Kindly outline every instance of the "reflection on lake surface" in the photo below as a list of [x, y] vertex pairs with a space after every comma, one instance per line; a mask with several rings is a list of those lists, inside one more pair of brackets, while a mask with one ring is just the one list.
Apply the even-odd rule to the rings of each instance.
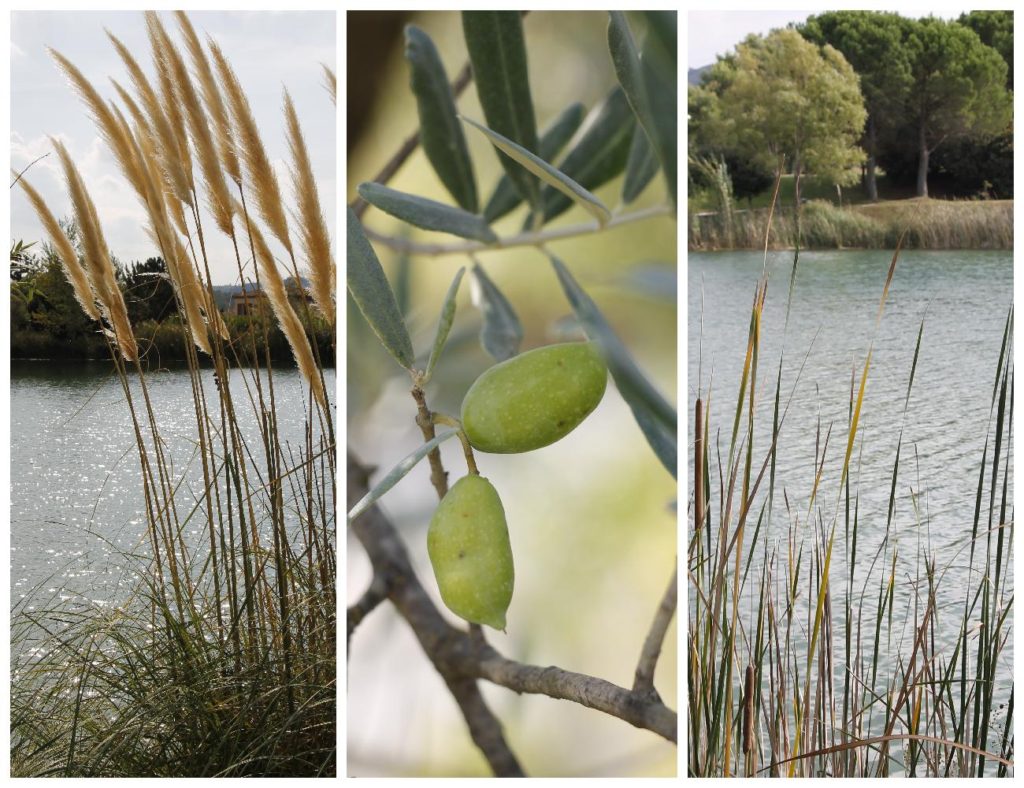
[[[11, 605], [30, 608], [48, 601], [81, 597], [99, 603], [121, 599], [135, 578], [121, 576], [127, 562], [121, 554], [148, 555], [142, 486], [132, 422], [120, 383], [107, 363], [11, 362]], [[189, 374], [181, 368], [147, 373], [146, 380], [155, 415], [178, 488], [176, 501], [182, 521], [195, 509], [203, 491], [202, 467], [197, 452], [197, 426]], [[273, 377], [281, 441], [287, 459], [289, 447], [303, 444], [308, 392], [296, 370], [275, 370]], [[240, 427], [262, 478], [249, 480], [253, 487], [265, 482], [263, 452], [257, 420], [248, 404], [249, 391], [255, 392], [251, 370], [232, 370], [230, 384]], [[198, 511], [184, 524], [186, 541], [199, 546], [206, 537], [204, 512]], [[209, 402], [217, 406], [214, 371], [203, 370], [202, 381]], [[335, 390], [334, 369], [324, 372], [328, 393]]]

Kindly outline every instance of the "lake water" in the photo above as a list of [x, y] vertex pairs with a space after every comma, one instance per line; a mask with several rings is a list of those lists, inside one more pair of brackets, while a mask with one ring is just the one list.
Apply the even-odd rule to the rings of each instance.
[[[1007, 313], [1012, 303], [1012, 252], [910, 251], [901, 253], [874, 346], [858, 437], [851, 463], [851, 493], [860, 495], [857, 591], [885, 534], [892, 471], [901, 429], [903, 442], [891, 540], [881, 563], [899, 546], [895, 621], [902, 621], [919, 578], [919, 549], [936, 556], [940, 572], [937, 637], [946, 643], [957, 634], [966, 588], [978, 589], [979, 573], [969, 573], [968, 559], [979, 473], [987, 434], [995, 375]], [[771, 527], [758, 538], [785, 551], [791, 523], [809, 554], [815, 535], [806, 520], [821, 439], [832, 429], [815, 508], [826, 532], [836, 513], [837, 488], [847, 441], [851, 377], [859, 383], [892, 253], [881, 251], [802, 252], [797, 271], [788, 328], [783, 336], [793, 253], [771, 253], [767, 261], [769, 287], [763, 316], [754, 447], [754, 477], [768, 451], [780, 351], [785, 347], [781, 406], [793, 395], [779, 441], [775, 504]], [[688, 423], [692, 426], [694, 398], [712, 388], [710, 432], [713, 522], [718, 520], [718, 451], [726, 464], [747, 340], [752, 300], [765, 259], [758, 252], [691, 253], [688, 257]], [[840, 614], [845, 597], [844, 520], [840, 510], [832, 572], [834, 614]], [[924, 326], [913, 389], [905, 413], [903, 408], [921, 321]], [[1012, 678], [1012, 636], [1002, 655], [999, 672], [1007, 686]], [[767, 484], [767, 473], [746, 532], [748, 545]], [[876, 566], [865, 609], [868, 614], [876, 596], [879, 570]], [[1012, 560], [1008, 566], [1007, 595], [1012, 594]], [[837, 646], [842, 638], [841, 618], [836, 624]], [[806, 622], [807, 589], [800, 600]], [[895, 639], [889, 656], [903, 653]], [[688, 454], [692, 479], [692, 428]], [[1012, 450], [1009, 498], [1012, 508]], [[806, 365], [794, 389], [800, 364]]]
[[[11, 605], [29, 608], [56, 600], [81, 599], [100, 604], [121, 598], [135, 578], [122, 575], [126, 562], [118, 553], [148, 552], [138, 454], [123, 391], [108, 363], [61, 364], [46, 362], [12, 362], [11, 371]], [[178, 369], [149, 373], [146, 378], [160, 431], [174, 465], [174, 481], [183, 481], [178, 492], [179, 506], [194, 506], [197, 493], [202, 490], [202, 466], [196, 454], [197, 429], [188, 372]], [[274, 382], [281, 440], [287, 456], [289, 443], [298, 455], [304, 439], [305, 389], [296, 370], [274, 370]], [[246, 397], [242, 371], [233, 370], [230, 382], [242, 432], [257, 457], [262, 453], [257, 423], [250, 407], [236, 405]], [[208, 401], [216, 403], [214, 373], [209, 369], [202, 373]], [[186, 526], [186, 536], [198, 542], [206, 533], [198, 517]], [[335, 390], [334, 369], [324, 373], [329, 393]], [[251, 371], [243, 373], [252, 386]]]

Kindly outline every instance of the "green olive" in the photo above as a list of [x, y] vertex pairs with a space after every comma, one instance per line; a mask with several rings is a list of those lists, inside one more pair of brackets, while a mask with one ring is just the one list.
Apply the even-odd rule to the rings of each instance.
[[428, 552], [443, 601], [451, 611], [469, 622], [487, 625], [499, 630], [505, 630], [506, 613], [512, 597], [514, 578], [513, 559], [504, 510], [497, 492], [489, 480], [477, 475], [469, 475], [456, 482], [442, 500], [431, 520], [427, 535]]
[[574, 429], [597, 407], [605, 391], [607, 380], [607, 369], [596, 343], [586, 342], [556, 344], [532, 350], [495, 365], [483, 373], [472, 385], [463, 400], [461, 418], [464, 430], [473, 447], [489, 453], [520, 453], [540, 448], [558, 441]]

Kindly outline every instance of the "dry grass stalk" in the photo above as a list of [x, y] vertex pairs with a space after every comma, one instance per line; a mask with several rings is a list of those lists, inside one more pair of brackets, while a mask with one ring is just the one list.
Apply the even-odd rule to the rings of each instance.
[[85, 271], [70, 240], [60, 226], [57, 220], [49, 210], [41, 196], [24, 178], [20, 178], [19, 183], [28, 197], [62, 262], [68, 280], [72, 286], [76, 299], [88, 316], [97, 321], [101, 320], [101, 315], [95, 304], [94, 296]]
[[[174, 77], [168, 54], [167, 35], [157, 14], [148, 10], [145, 14], [148, 33], [166, 115], [173, 134], [174, 145], [167, 148], [164, 152], [166, 157], [171, 158], [175, 152], [178, 157], [177, 161], [185, 175], [189, 192], [194, 194], [195, 186], [192, 170], [192, 162], [185, 122], [179, 103], [180, 97], [176, 94]], [[191, 205], [188, 200], [182, 200]]]
[[87, 276], [100, 304], [103, 315], [109, 322], [122, 355], [129, 361], [136, 361], [138, 357], [137, 346], [131, 328], [122, 294], [116, 283], [113, 267], [94, 204], [86, 189], [79, 173], [65, 147], [57, 140], [51, 138], [63, 165], [65, 177], [74, 208], [76, 221], [81, 235]]
[[[326, 398], [321, 379], [308, 338], [296, 313], [288, 299], [287, 291], [274, 259], [261, 232], [254, 223], [250, 223], [250, 229], [265, 294], [288, 342], [300, 370], [310, 385], [314, 395], [322, 407], [326, 409]], [[242, 213], [241, 206], [236, 206], [236, 210]]]
[[241, 170], [234, 142], [230, 118], [214, 76], [210, 63], [190, 21], [182, 10], [175, 13], [197, 76], [204, 102], [212, 117], [222, 167], [229, 177], [237, 184], [241, 184]]
[[227, 98], [238, 134], [237, 139], [239, 152], [245, 165], [250, 190], [254, 197], [259, 214], [271, 232], [288, 251], [290, 256], [294, 256], [293, 248], [289, 237], [287, 220], [277, 178], [265, 149], [249, 102], [232, 68], [218, 47], [211, 42], [210, 46]]
[[331, 251], [329, 235], [321, 206], [308, 151], [290, 95], [285, 91], [284, 102], [289, 144], [293, 162], [291, 172], [297, 202], [301, 244], [309, 265], [312, 295], [318, 308], [332, 326], [335, 321], [336, 264]]

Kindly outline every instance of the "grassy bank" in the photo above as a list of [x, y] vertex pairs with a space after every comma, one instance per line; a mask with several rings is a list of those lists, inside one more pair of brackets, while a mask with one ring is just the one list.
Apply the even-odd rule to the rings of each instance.
[[[974, 516], [956, 536], [930, 537], [927, 511], [915, 510], [920, 541], [913, 557], [900, 556], [894, 505], [916, 451], [899, 438], [894, 455], [886, 460], [888, 512], [881, 544], [865, 550], [859, 515], [861, 464], [865, 457], [860, 434], [874, 342], [865, 348], [858, 379], [851, 375], [846, 423], [817, 427], [815, 466], [806, 478], [807, 508], [794, 500], [794, 490], [776, 487], [776, 469], [790, 461], [777, 450], [797, 381], [783, 379], [783, 362], [763, 370], [761, 319], [768, 287], [763, 276], [753, 299], [746, 347], [735, 348], [744, 360], [736, 403], [714, 401], [708, 380], [699, 381], [694, 420], [693, 526], [688, 539], [688, 772], [690, 776], [925, 777], [1013, 776], [1013, 671], [1005, 652], [1013, 628], [1012, 544], [1012, 308], [1002, 336], [985, 347], [994, 362], [988, 422], [976, 424], [977, 448], [980, 471], [974, 479], [949, 479], [974, 500]], [[774, 397], [769, 445], [755, 450], [753, 438], [759, 398]], [[907, 352], [913, 351], [902, 409], [909, 408], [923, 333], [907, 337]], [[880, 280], [876, 335], [898, 263], [897, 250], [884, 283]], [[843, 458], [840, 475], [826, 473], [826, 455]], [[966, 583], [946, 576], [952, 566], [966, 571]], [[763, 391], [765, 375], [775, 384], [774, 395]]]
[[[950, 201], [916, 198], [860, 204], [841, 208], [824, 201], [812, 200], [804, 205], [801, 214], [801, 248], [812, 249], [860, 248], [865, 249], [892, 249], [905, 229], [904, 247], [916, 249], [1013, 249], [1013, 201]], [[689, 250], [763, 249], [768, 208], [734, 212], [730, 223], [718, 214], [690, 212], [688, 216], [688, 246]], [[770, 249], [790, 249], [796, 246], [797, 225], [793, 208], [777, 207], [774, 213], [769, 240]]]

